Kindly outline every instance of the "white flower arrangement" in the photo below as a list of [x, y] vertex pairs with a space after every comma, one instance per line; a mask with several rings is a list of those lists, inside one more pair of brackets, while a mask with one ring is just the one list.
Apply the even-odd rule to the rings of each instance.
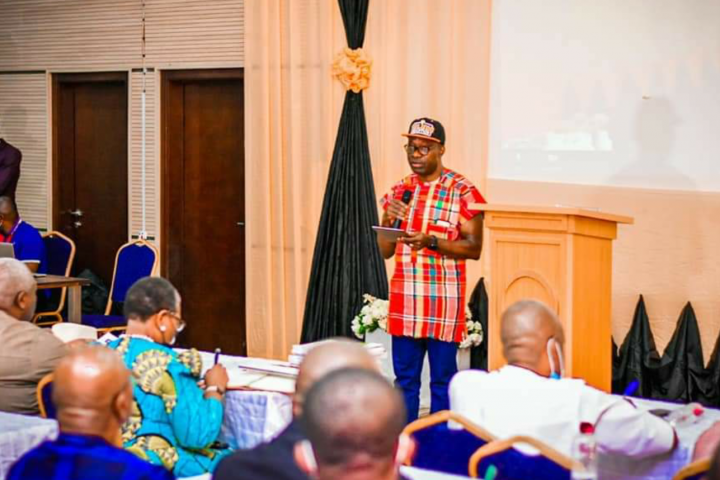
[[[359, 314], [354, 317], [352, 321], [351, 328], [353, 332], [358, 338], [362, 339], [365, 334], [373, 332], [379, 328], [387, 332], [387, 324], [389, 301], [377, 298], [368, 294], [363, 295], [364, 304]], [[470, 309], [466, 306], [465, 310], [466, 318], [466, 331], [458, 348], [465, 349], [480, 345], [484, 338], [484, 334], [481, 322], [477, 322], [473, 321]]]

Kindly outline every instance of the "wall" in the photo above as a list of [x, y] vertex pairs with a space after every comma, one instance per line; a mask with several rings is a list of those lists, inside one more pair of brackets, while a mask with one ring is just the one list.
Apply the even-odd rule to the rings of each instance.
[[613, 331], [616, 342], [622, 342], [629, 327], [639, 294], [644, 294], [657, 345], [662, 351], [670, 338], [684, 303], [691, 300], [699, 321], [705, 356], [707, 360], [720, 328], [720, 224], [720, 148], [716, 141], [720, 108], [720, 2], [669, 0], [664, 1], [636, 0], [632, 2], [581, 0], [508, 0], [494, 4], [493, 31], [490, 151], [488, 198], [496, 203], [584, 206], [635, 217], [635, 225], [620, 227], [614, 251], [613, 296]]
[[[0, 17], [0, 135], [23, 151], [24, 156], [18, 194], [19, 207], [26, 218], [40, 228], [51, 229], [50, 155], [51, 133], [49, 77], [56, 72], [107, 71], [131, 71], [129, 91], [129, 233], [134, 236], [140, 232], [142, 223], [141, 192], [141, 159], [142, 25], [142, 2], [138, 0], [63, 0], [4, 0]], [[244, 0], [216, 0], [209, 2], [186, 0], [145, 0], [146, 66], [151, 69], [146, 78], [147, 110], [146, 168], [147, 194], [147, 232], [158, 241], [159, 235], [159, 166], [158, 71], [168, 69], [242, 67], [244, 63]]]

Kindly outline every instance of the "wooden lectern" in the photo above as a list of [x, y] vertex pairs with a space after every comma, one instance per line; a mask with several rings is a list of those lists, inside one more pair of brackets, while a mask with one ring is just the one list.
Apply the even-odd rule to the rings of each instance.
[[536, 207], [486, 204], [478, 207], [485, 212], [485, 225], [490, 235], [484, 243], [484, 255], [490, 255], [488, 341], [489, 369], [496, 369], [505, 364], [500, 339], [500, 317], [503, 311], [517, 300], [530, 298], [542, 301], [557, 313], [564, 327], [565, 335], [565, 359], [566, 375], [585, 379], [588, 384], [609, 392], [611, 388], [611, 304], [612, 242], [616, 237], [618, 223], [633, 224], [633, 218], [571, 207]]

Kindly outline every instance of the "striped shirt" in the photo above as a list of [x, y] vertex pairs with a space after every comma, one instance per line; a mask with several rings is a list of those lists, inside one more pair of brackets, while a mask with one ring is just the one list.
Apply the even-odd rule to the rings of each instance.
[[[419, 338], [430, 338], [451, 342], [461, 342], [465, 328], [466, 261], [462, 259], [452, 259], [426, 248], [414, 252], [407, 244], [398, 242], [395, 251], [395, 268], [390, 287], [388, 330], [391, 335]], [[462, 175], [444, 168], [441, 176], [435, 182], [423, 183], [415, 173], [398, 182], [381, 200], [382, 207], [386, 210], [390, 199], [401, 200], [404, 192], [409, 189], [413, 193], [407, 218], [402, 225], [403, 229], [433, 235], [440, 239], [453, 241], [459, 239], [461, 225], [480, 213], [473, 205], [486, 202], [477, 189]]]

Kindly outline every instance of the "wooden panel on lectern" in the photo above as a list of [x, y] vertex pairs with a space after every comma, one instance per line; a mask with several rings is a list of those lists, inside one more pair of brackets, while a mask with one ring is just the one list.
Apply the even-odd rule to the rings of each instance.
[[566, 333], [566, 354], [571, 363], [569, 372], [581, 373], [590, 383], [599, 388], [608, 389], [611, 384], [611, 320], [611, 302], [612, 246], [611, 240], [607, 239], [580, 235], [572, 235], [572, 287], [573, 297], [571, 318], [573, 322], [563, 322]]
[[609, 391], [611, 383], [611, 300], [612, 242], [617, 236], [617, 223], [632, 223], [633, 218], [569, 207], [531, 207], [500, 205], [479, 205], [478, 208], [486, 212], [485, 223], [489, 233], [485, 254], [490, 254], [488, 352], [490, 369], [497, 369], [505, 363], [500, 340], [500, 315], [513, 303], [522, 299], [535, 299], [543, 302], [556, 312], [565, 330], [565, 366], [568, 375], [583, 378], [591, 385]]
[[[497, 296], [490, 301], [496, 319], [511, 305], [520, 299], [535, 299], [541, 301], [558, 313], [562, 292], [556, 286], [564, 284], [564, 275], [562, 271], [563, 258], [565, 254], [566, 242], [562, 234], [546, 234], [539, 236], [523, 232], [499, 232], [491, 238], [493, 255], [491, 261], [492, 279], [500, 283], [492, 291]], [[491, 369], [498, 368], [505, 363], [502, 353], [499, 328], [494, 328], [489, 331], [489, 349], [495, 352], [488, 356], [493, 360], [489, 366]]]

